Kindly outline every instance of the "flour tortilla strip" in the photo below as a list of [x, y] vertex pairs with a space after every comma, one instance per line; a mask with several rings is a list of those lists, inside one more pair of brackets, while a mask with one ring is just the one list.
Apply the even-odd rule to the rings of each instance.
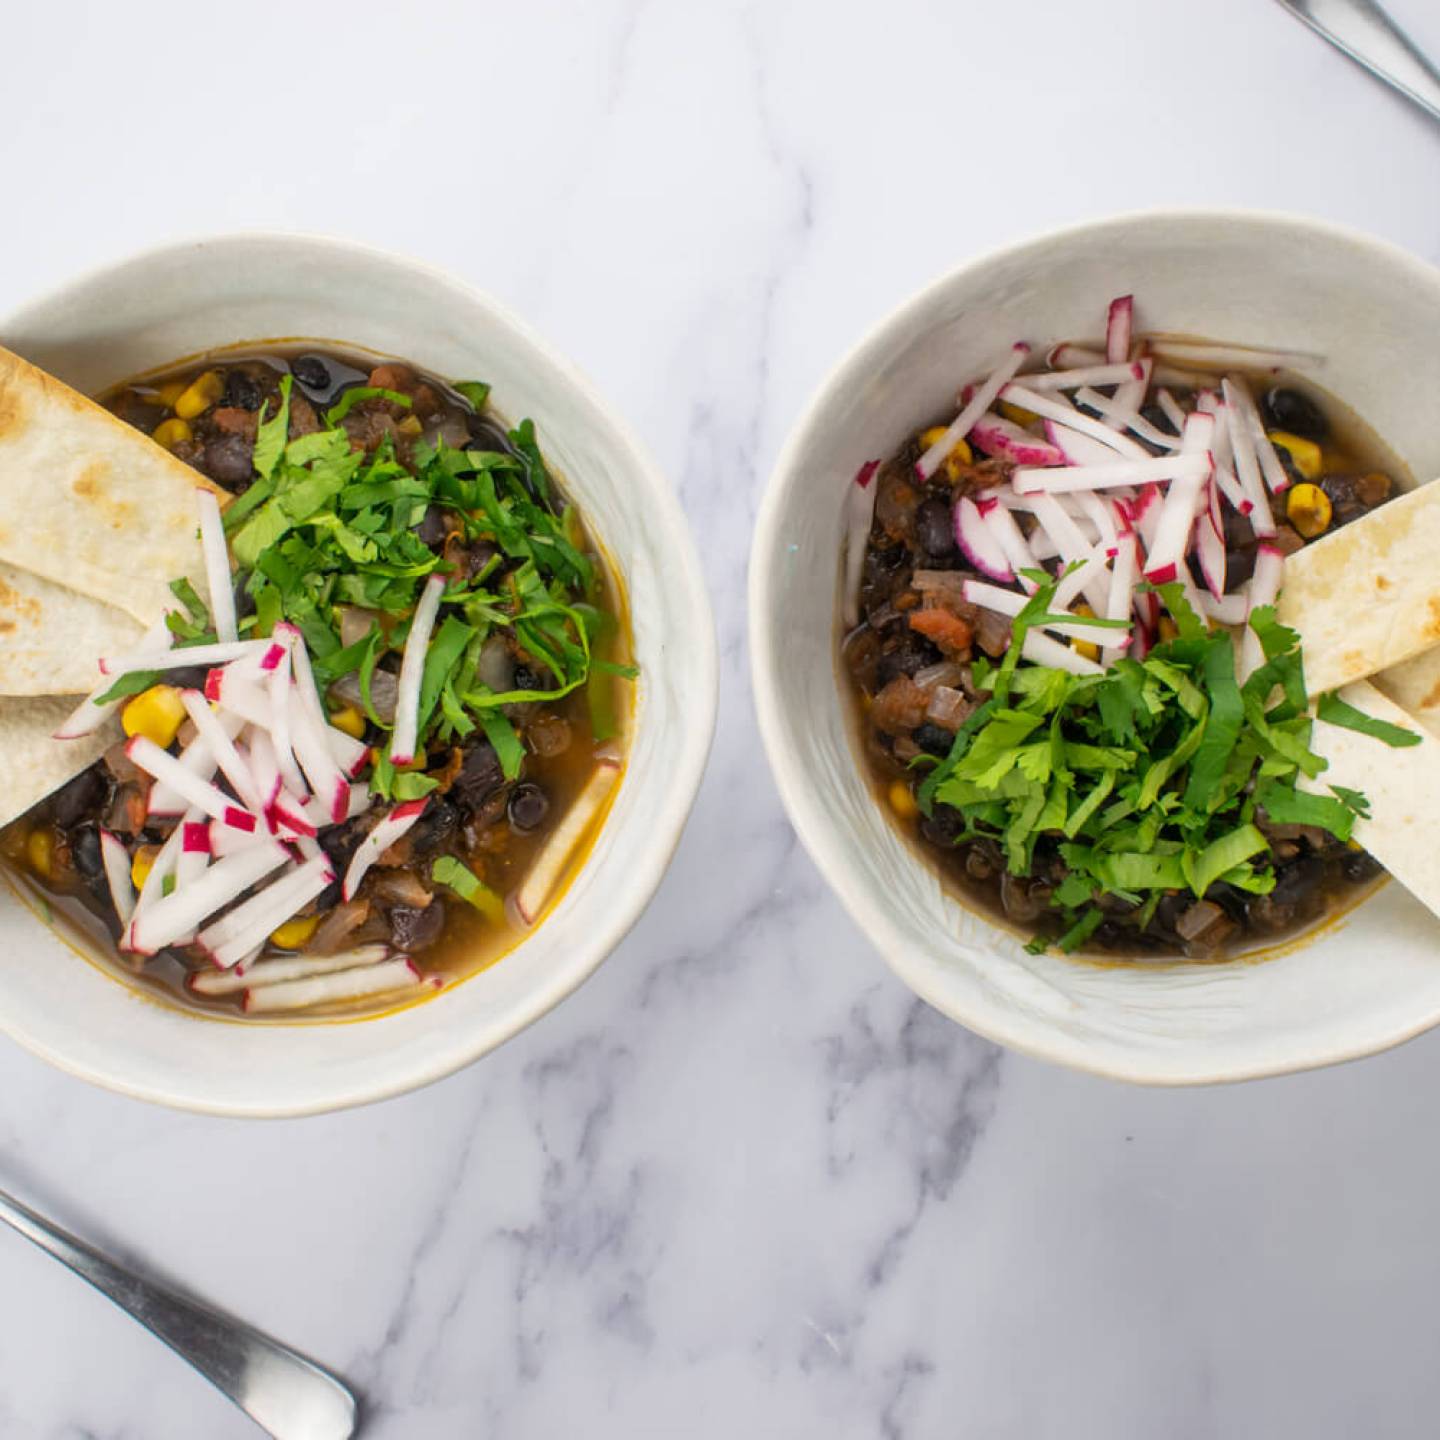
[[1413, 717], [1365, 680], [1343, 687], [1340, 699], [1372, 716], [1421, 735], [1421, 744], [1397, 748], [1373, 737], [1316, 719], [1310, 747], [1329, 764], [1317, 779], [1301, 781], [1302, 788], [1328, 795], [1330, 785], [1347, 786], [1363, 793], [1370, 804], [1371, 819], [1357, 818], [1352, 836], [1421, 902], [1440, 915], [1440, 870], [1434, 859], [1436, 818], [1440, 813], [1440, 738], [1419, 726]]
[[6, 350], [0, 348], [0, 560], [127, 612], [145, 626], [162, 616], [172, 579], [183, 576], [198, 580], [204, 573], [193, 490], [214, 486], [167, 451], [63, 383]]
[[1371, 677], [1373, 685], [1434, 735], [1440, 738], [1440, 646], [1427, 650], [1400, 665]]
[[0, 696], [76, 695], [88, 693], [99, 681], [98, 657], [108, 654], [121, 654], [133, 649], [145, 631], [125, 612], [0, 561]]
[[51, 736], [74, 707], [74, 700], [66, 697], [0, 698], [0, 735], [4, 735], [4, 745], [0, 749], [0, 825], [7, 824], [98, 759], [122, 734], [118, 722], [113, 719], [92, 735], [69, 741], [57, 741]]
[[1396, 499], [1312, 543], [1286, 560], [1278, 610], [1279, 620], [1299, 633], [1303, 650], [1307, 689], [1315, 695], [1394, 667], [1440, 642], [1440, 484], [1429, 484]]

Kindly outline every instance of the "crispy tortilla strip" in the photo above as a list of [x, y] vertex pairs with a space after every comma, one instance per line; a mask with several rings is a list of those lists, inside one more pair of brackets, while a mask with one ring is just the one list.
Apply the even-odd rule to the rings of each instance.
[[1373, 676], [1373, 685], [1434, 735], [1440, 738], [1440, 646], [1425, 651], [1400, 665]]
[[193, 492], [197, 487], [216, 488], [167, 451], [63, 383], [4, 349], [0, 349], [0, 560], [125, 611], [146, 626], [159, 618], [169, 597], [169, 581], [184, 575], [197, 580], [203, 573]]
[[0, 752], [0, 825], [9, 823], [98, 758], [122, 735], [118, 721], [112, 720], [92, 735], [75, 740], [59, 741], [52, 738], [54, 731], [74, 708], [75, 700], [66, 697], [0, 698], [0, 730], [6, 741]]
[[1418, 726], [1414, 718], [1365, 680], [1345, 686], [1339, 698], [1372, 716], [1423, 736], [1421, 745], [1398, 748], [1359, 732], [1315, 720], [1310, 747], [1328, 762], [1328, 768], [1314, 780], [1301, 780], [1302, 788], [1328, 795], [1330, 785], [1348, 786], [1363, 793], [1370, 803], [1371, 819], [1357, 819], [1352, 836], [1421, 902], [1440, 915], [1440, 870], [1435, 863], [1435, 821], [1440, 812], [1440, 739]]
[[1299, 632], [1304, 653], [1306, 685], [1315, 695], [1396, 666], [1440, 642], [1440, 486], [1427, 484], [1382, 506], [1288, 557], [1277, 610], [1280, 621]]
[[123, 653], [134, 648], [144, 631], [140, 624], [124, 612], [0, 561], [0, 696], [77, 695], [86, 693], [101, 680], [96, 660], [102, 655]]

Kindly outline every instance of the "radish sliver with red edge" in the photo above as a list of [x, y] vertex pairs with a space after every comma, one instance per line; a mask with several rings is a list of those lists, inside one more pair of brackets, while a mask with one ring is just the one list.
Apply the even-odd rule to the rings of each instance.
[[1150, 458], [1149, 452], [1136, 440], [1112, 430], [1074, 407], [1030, 390], [1018, 382], [1011, 382], [1002, 390], [1002, 398], [1043, 418], [1053, 419], [1102, 442], [1122, 455], [1142, 460]]
[[262, 651], [269, 642], [249, 640], [199, 645], [159, 651], [135, 651], [125, 656], [101, 658], [101, 673], [117, 677], [141, 671], [162, 671], [199, 665], [214, 665], [223, 664]]
[[390, 760], [395, 767], [403, 767], [412, 763], [418, 741], [419, 705], [425, 658], [447, 581], [443, 575], [432, 574], [427, 580], [413, 615], [403, 652], [397, 687], [395, 726], [390, 747]]
[[915, 468], [922, 479], [930, 479], [962, 439], [966, 439], [976, 424], [986, 413], [1004, 385], [1015, 375], [1030, 353], [1030, 346], [1018, 341], [1007, 357], [980, 385], [945, 432], [920, 458]]
[[174, 757], [146, 737], [136, 735], [125, 746], [125, 754], [136, 766], [158, 780], [162, 780], [190, 803], [222, 822], [246, 830], [255, 829], [255, 817], [208, 781], [202, 780], [188, 770]]
[[109, 830], [101, 828], [99, 832], [102, 866], [112, 904], [122, 930], [128, 925], [135, 908], [136, 894], [131, 876], [131, 864], [125, 845]]
[[221, 859], [207, 869], [204, 874], [183, 888], [177, 887], [168, 895], [163, 895], [147, 907], [138, 906], [131, 927], [131, 946], [140, 954], [150, 954], [173, 943], [288, 860], [284, 847], [269, 842]]
[[321, 854], [276, 879], [197, 934], [197, 943], [210, 954], [213, 963], [219, 968], [230, 968], [257, 946], [261, 945], [272, 932], [291, 919], [330, 884], [334, 877], [327, 857]]
[[385, 850], [401, 838], [417, 822], [427, 805], [427, 799], [419, 799], [398, 805], [376, 824], [357, 849], [346, 872], [342, 889], [343, 899], [348, 900], [352, 898], [368, 870]]
[[1243, 400], [1231, 381], [1227, 379], [1223, 386], [1228, 437], [1239, 485], [1250, 508], [1248, 515], [1255, 534], [1263, 539], [1273, 536], [1277, 531], [1263, 481], [1253, 433], [1246, 419]]
[[983, 453], [994, 458], [1009, 460], [1016, 464], [1042, 466], [1062, 463], [1063, 457], [1058, 448], [1040, 440], [1004, 417], [987, 412], [971, 427], [970, 438]]
[[[247, 989], [371, 966], [391, 957], [390, 947], [382, 943], [373, 943], [330, 955], [299, 955], [284, 958], [260, 959], [248, 964], [242, 963], [225, 970], [202, 970], [194, 972], [187, 978], [187, 985], [195, 993], [208, 996], [231, 994]], [[393, 958], [409, 958], [399, 954]]]
[[1128, 359], [1132, 340], [1134, 313], [1134, 294], [1125, 294], [1110, 301], [1107, 317], [1106, 340], [1106, 358], [1112, 365]]
[[200, 535], [210, 601], [210, 613], [218, 639], [224, 643], [239, 639], [234, 601], [233, 578], [230, 566], [227, 543], [217, 497], [209, 490], [197, 488], [195, 493], [199, 516]]
[[296, 795], [308, 795], [308, 789], [295, 757], [292, 736], [292, 716], [293, 694], [290, 646], [286, 645], [277, 667], [271, 673], [267, 685], [270, 707], [270, 722], [269, 733], [279, 773], [286, 788]]
[[438, 977], [425, 977], [408, 957], [402, 956], [373, 965], [305, 979], [299, 979], [247, 989], [243, 993], [243, 1009], [247, 1014], [276, 1012], [312, 1008], [316, 1006], [414, 988], [423, 984], [439, 990], [444, 982]]
[[[77, 739], [93, 733], [125, 703], [128, 697], [103, 702], [99, 699], [115, 686], [115, 677], [107, 676], [84, 698], [53, 733], [52, 738], [59, 740]], [[173, 636], [164, 617], [143, 634], [138, 648], [148, 651], [160, 651], [168, 648], [173, 641]]]
[[1000, 540], [987, 524], [985, 518], [976, 502], [966, 495], [956, 503], [953, 513], [955, 538], [960, 549], [975, 568], [992, 579], [1009, 582], [1015, 578]]
[[1004, 504], [998, 503], [984, 508], [981, 513], [1016, 580], [1027, 593], [1033, 593], [1037, 588], [1036, 582], [1023, 573], [1027, 569], [1039, 569], [1039, 560], [1008, 508]]
[[1172, 482], [1163, 502], [1153, 541], [1146, 558], [1145, 575], [1151, 583], [1165, 583], [1176, 578], [1180, 565], [1188, 551], [1198, 503], [1213, 468], [1209, 450], [1215, 426], [1214, 418], [1197, 412], [1187, 418], [1182, 441], [1182, 450], [1177, 459], [1191, 462], [1191, 468]]
[[339, 823], [345, 816], [349, 801], [349, 784], [337, 762], [327, 737], [330, 727], [319, 697], [303, 636], [297, 628], [284, 622], [275, 627], [277, 633], [284, 629], [289, 639], [295, 704], [291, 708], [296, 757], [314, 793], [328, 809], [330, 822]]

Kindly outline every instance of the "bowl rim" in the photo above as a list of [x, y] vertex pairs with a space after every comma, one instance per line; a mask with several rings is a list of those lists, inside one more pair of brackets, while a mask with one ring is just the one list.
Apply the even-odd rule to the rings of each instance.
[[1139, 1057], [1134, 1063], [1095, 1055], [1093, 1041], [1072, 1038], [1053, 1025], [1040, 1031], [1013, 1021], [999, 1006], [963, 1014], [911, 959], [911, 949], [880, 904], [872, 904], [863, 885], [855, 884], [847, 838], [818, 811], [797, 753], [787, 740], [776, 675], [780, 659], [770, 624], [783, 503], [821, 412], [854, 386], [889, 339], [966, 277], [1027, 249], [1136, 225], [1217, 221], [1323, 235], [1412, 271], [1418, 281], [1433, 287], [1440, 283], [1440, 269], [1395, 243], [1345, 225], [1293, 212], [1249, 207], [1146, 207], [1029, 233], [965, 259], [916, 289], [866, 327], [822, 377], [794, 419], [767, 478], [757, 514], [749, 557], [748, 624], [753, 699], [762, 743], [784, 809], [802, 844], [836, 898], [894, 974], [926, 1003], [983, 1038], [1027, 1056], [1107, 1079], [1162, 1088], [1228, 1083], [1295, 1073], [1363, 1058], [1399, 1046], [1440, 1024], [1440, 1007], [1377, 1038], [1332, 1046], [1318, 1053], [1247, 1064], [1173, 1066], [1158, 1074]]
[[[619, 945], [649, 907], [680, 843], [707, 767], [718, 715], [719, 663], [716, 624], [696, 541], [676, 489], [630, 424], [581, 368], [496, 297], [438, 265], [380, 246], [319, 232], [268, 227], [181, 234], [88, 268], [8, 309], [0, 318], [0, 339], [27, 324], [26, 317], [93, 285], [114, 280], [125, 271], [209, 249], [254, 245], [344, 255], [417, 273], [463, 297], [520, 340], [609, 428], [633, 475], [646, 489], [651, 524], [665, 532], [670, 551], [666, 572], [701, 623], [696, 637], [695, 682], [687, 693], [689, 703], [665, 795], [642, 853], [627, 869], [625, 890], [597, 909], [592, 942], [584, 961], [531, 993], [506, 1016], [475, 1030], [471, 1043], [444, 1049], [395, 1075], [380, 1075], [337, 1099], [320, 1097], [289, 1105], [207, 1100], [127, 1078], [113, 1067], [76, 1058], [26, 1032], [0, 1007], [0, 1032], [57, 1069], [109, 1091], [188, 1112], [236, 1118], [292, 1118], [329, 1113], [389, 1099], [428, 1086], [471, 1065], [543, 1017], [586, 982]], [[507, 962], [544, 933], [544, 924], [502, 957]], [[381, 1024], [395, 1012], [387, 1011], [354, 1023]], [[345, 344], [343, 337], [326, 337], [333, 343]]]

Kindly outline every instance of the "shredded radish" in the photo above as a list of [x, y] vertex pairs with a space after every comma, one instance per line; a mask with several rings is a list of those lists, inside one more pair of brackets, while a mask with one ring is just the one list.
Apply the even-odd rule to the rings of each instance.
[[291, 647], [287, 644], [278, 665], [271, 673], [267, 684], [270, 706], [269, 732], [279, 773], [285, 786], [297, 796], [308, 796], [308, 790], [294, 753], [292, 725], [293, 693], [291, 659]]
[[1135, 440], [1118, 433], [1072, 406], [1035, 392], [1016, 382], [1010, 382], [1002, 392], [1002, 398], [1041, 417], [1055, 420], [1100, 441], [1121, 454], [1142, 460], [1150, 458], [1150, 453]]
[[252, 640], [189, 646], [180, 649], [137, 651], [121, 657], [104, 657], [99, 662], [102, 674], [118, 677], [139, 671], [161, 671], [198, 665], [214, 665], [223, 664], [262, 652], [269, 642]]
[[221, 643], [239, 640], [234, 600], [233, 581], [224, 529], [217, 497], [212, 491], [197, 487], [195, 493], [199, 516], [200, 535], [210, 602], [210, 610], [216, 633]]
[[395, 767], [403, 767], [412, 763], [418, 738], [420, 694], [425, 658], [446, 585], [446, 576], [433, 573], [428, 579], [415, 609], [403, 653], [397, 688], [395, 725], [390, 746], [390, 760]]
[[390, 957], [391, 953], [387, 945], [376, 943], [356, 947], [351, 950], [329, 955], [299, 955], [292, 957], [258, 960], [253, 963], [243, 961], [228, 970], [197, 971], [186, 982], [194, 993], [210, 996], [227, 994], [277, 983], [372, 966]]
[[1037, 519], [1057, 546], [1066, 565], [1079, 564], [1081, 569], [1068, 578], [1084, 592], [1093, 609], [1098, 612], [1104, 607], [1108, 598], [1108, 587], [1103, 566], [1075, 522], [1051, 495], [1037, 495], [1034, 500]]
[[1244, 381], [1238, 377], [1228, 377], [1225, 383], [1227, 396], [1240, 412], [1244, 423], [1249, 429], [1261, 470], [1272, 494], [1278, 495], [1290, 487], [1291, 480], [1265, 430], [1263, 421]]
[[[1279, 593], [1284, 561], [1283, 552], [1272, 544], [1262, 541], [1258, 547], [1253, 574], [1249, 583], [1247, 618], [1260, 608], [1274, 603]], [[1264, 654], [1258, 638], [1253, 630], [1246, 628], [1242, 642], [1238, 677], [1243, 681], [1264, 663]]]
[[1057, 448], [1036, 438], [1023, 428], [998, 414], [986, 413], [972, 426], [971, 439], [984, 454], [1018, 464], [1043, 466], [1063, 463], [1063, 456]]
[[135, 908], [136, 894], [131, 877], [131, 862], [123, 842], [108, 830], [101, 827], [99, 834], [102, 864], [111, 900], [122, 931], [129, 924]]
[[1023, 657], [1036, 664], [1065, 670], [1078, 675], [1098, 675], [1104, 673], [1101, 665], [1083, 656], [1067, 645], [1050, 637], [1034, 631], [1027, 631], [1021, 650]]
[[1129, 358], [1134, 318], [1134, 295], [1127, 294], [1111, 301], [1108, 312], [1106, 335], [1106, 356], [1109, 363], [1114, 364], [1125, 361]]
[[[1165, 434], [1152, 425], [1135, 410], [1122, 405], [1116, 398], [1108, 398], [1088, 387], [1076, 392], [1074, 397], [1075, 403], [1096, 411], [1107, 421], [1112, 421], [1120, 424], [1146, 443], [1162, 450], [1175, 451], [1179, 445], [1177, 437]], [[1141, 447], [1142, 455], [1151, 453]]]
[[253, 774], [241, 758], [231, 736], [199, 691], [183, 690], [181, 700], [197, 732], [197, 739], [205, 742], [219, 769], [246, 806], [258, 814], [263, 808], [263, 801], [255, 784]]
[[1197, 507], [1214, 466], [1209, 453], [1215, 425], [1214, 417], [1196, 413], [1186, 419], [1180, 459], [1200, 460], [1201, 467], [1189, 471], [1171, 484], [1163, 503], [1153, 542], [1149, 545], [1145, 568], [1146, 579], [1154, 583], [1165, 583], [1175, 578], [1188, 550]]
[[872, 483], [880, 464], [879, 459], [863, 463], [854, 479], [854, 484], [847, 492], [845, 503], [845, 571], [843, 583], [844, 618], [847, 631], [859, 624], [860, 589], [866, 548], [873, 521], [873, 515], [878, 486]]
[[328, 809], [328, 823], [339, 823], [345, 816], [350, 801], [350, 786], [335, 758], [327, 737], [330, 727], [319, 698], [305, 644], [298, 630], [285, 624], [291, 640], [291, 661], [294, 686], [294, 703], [291, 714], [296, 757], [314, 793]]
[[1085, 516], [1095, 527], [1100, 545], [1108, 559], [1113, 559], [1118, 552], [1118, 534], [1114, 517], [1110, 505], [1092, 492], [1081, 491], [1076, 497]]
[[1209, 618], [1220, 624], [1237, 627], [1245, 623], [1249, 612], [1249, 600], [1248, 589], [1243, 589], [1217, 599], [1212, 596], [1201, 596], [1201, 611]]
[[286, 850], [277, 844], [267, 843], [249, 848], [224, 858], [209, 867], [202, 876], [183, 888], [178, 887], [168, 895], [162, 895], [147, 907], [138, 906], [130, 930], [131, 946], [140, 954], [151, 954], [173, 943], [289, 859]]
[[1009, 509], [1001, 503], [992, 505], [982, 511], [984, 521], [1014, 577], [1027, 593], [1033, 593], [1037, 587], [1036, 582], [1024, 573], [1025, 569], [1039, 569], [1039, 560]]
[[381, 854], [402, 837], [414, 825], [426, 808], [427, 800], [421, 799], [399, 804], [372, 829], [355, 852], [345, 876], [342, 889], [343, 899], [348, 900], [352, 898], [368, 870]]
[[[985, 514], [975, 500], [965, 495], [956, 503], [953, 513], [954, 534], [957, 544], [968, 560], [977, 570], [993, 579], [1009, 582], [1015, 577], [1007, 561], [1005, 549], [997, 534], [986, 522]], [[984, 502], [987, 510], [1000, 508], [995, 501]]]
[[[53, 734], [52, 738], [64, 740], [81, 738], [94, 732], [122, 706], [128, 697], [107, 701], [100, 700], [115, 684], [114, 677], [107, 677], [83, 699]], [[173, 635], [164, 617], [144, 633], [138, 647], [146, 652], [163, 651], [173, 642]]]
[[1088, 386], [1110, 386], [1145, 379], [1147, 370], [1141, 361], [1129, 361], [1122, 363], [1104, 363], [1067, 370], [1055, 370], [1024, 376], [1024, 385], [1037, 392], [1060, 391]]
[[1146, 458], [1139, 460], [1116, 460], [1108, 464], [1072, 466], [1042, 469], [1019, 468], [1014, 472], [1013, 481], [1017, 493], [1024, 495], [1072, 493], [1087, 490], [1108, 489], [1131, 485], [1143, 485], [1165, 480], [1204, 479], [1209, 473], [1212, 464], [1206, 456], [1178, 454], [1171, 456]]
[[1069, 426], [1057, 421], [1048, 419], [1043, 422], [1047, 439], [1061, 452], [1065, 462], [1073, 466], [1103, 464], [1110, 464], [1116, 462], [1116, 452], [1111, 446], [1073, 429]]
[[1018, 343], [1012, 347], [1010, 355], [980, 384], [955, 420], [945, 431], [941, 438], [920, 457], [916, 469], [922, 479], [930, 479], [962, 439], [966, 438], [979, 419], [985, 415], [1005, 384], [1016, 374], [1029, 355], [1031, 349], [1026, 344]]
[[278, 878], [200, 932], [196, 943], [209, 952], [216, 968], [227, 969], [236, 964], [280, 926], [292, 918], [332, 882], [334, 875], [327, 858], [322, 854]]
[[244, 1013], [267, 1013], [307, 1008], [423, 986], [441, 989], [444, 981], [438, 976], [425, 977], [408, 957], [398, 957], [375, 965], [346, 970], [338, 973], [265, 985], [245, 990], [243, 1002]]
[[1222, 387], [1226, 402], [1225, 413], [1229, 443], [1233, 456], [1237, 478], [1244, 497], [1250, 508], [1247, 513], [1256, 535], [1264, 539], [1276, 534], [1275, 523], [1262, 479], [1253, 433], [1246, 421], [1243, 402], [1228, 378]]
[[200, 779], [166, 751], [145, 736], [136, 736], [127, 741], [125, 754], [136, 766], [158, 780], [162, 780], [191, 804], [224, 823], [245, 830], [253, 830], [256, 824], [255, 817], [208, 781]]
[[1157, 390], [1156, 399], [1158, 405], [1174, 428], [1178, 437], [1183, 431], [1186, 414], [1169, 389], [1163, 387]]
[[1222, 370], [1234, 367], [1256, 370], [1273, 369], [1302, 369], [1323, 363], [1323, 357], [1310, 352], [1283, 351], [1187, 340], [1175, 337], [1151, 335], [1147, 341], [1154, 355], [1191, 367]]
[[[1111, 620], [1126, 620], [1130, 617], [1134, 596], [1139, 564], [1137, 539], [1133, 533], [1128, 531], [1120, 539], [1120, 547], [1111, 569], [1109, 590], [1104, 615]], [[1108, 639], [1102, 648], [1101, 663], [1107, 667], [1122, 654], [1120, 639]], [[1131, 640], [1130, 632], [1112, 632], [1115, 637], [1124, 634], [1126, 645]]]
[[[966, 580], [963, 593], [968, 602], [1012, 617], [1017, 616], [1027, 602], [1026, 597], [1020, 593], [983, 582]], [[1109, 628], [1085, 616], [1076, 615], [1071, 622], [1044, 625], [1037, 628], [1056, 635], [1099, 643], [1104, 638], [1117, 647], [1129, 645], [1129, 632]]]
[[[209, 743], [198, 734], [177, 758], [182, 767], [200, 779], [209, 781], [214, 775], [217, 767], [215, 754]], [[160, 817], [178, 816], [186, 810], [189, 802], [170, 786], [158, 780], [151, 788], [147, 809], [148, 815]], [[233, 715], [221, 715], [218, 722], [226, 735], [232, 738], [238, 734], [244, 722]]]

